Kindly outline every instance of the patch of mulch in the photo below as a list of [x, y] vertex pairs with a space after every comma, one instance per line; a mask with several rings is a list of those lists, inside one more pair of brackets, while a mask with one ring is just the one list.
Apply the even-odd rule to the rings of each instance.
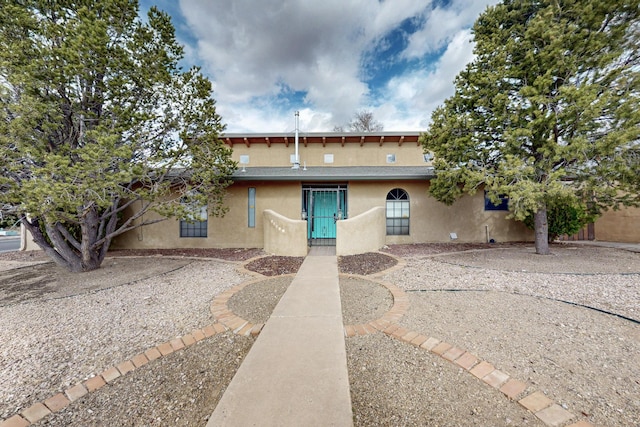
[[248, 263], [244, 267], [249, 270], [267, 276], [274, 276], [297, 273], [305, 257], [271, 256], [266, 256], [254, 260]]
[[368, 275], [378, 273], [394, 266], [397, 264], [397, 260], [390, 256], [381, 253], [371, 252], [362, 254], [343, 256], [338, 257], [338, 265], [340, 273], [347, 274]]

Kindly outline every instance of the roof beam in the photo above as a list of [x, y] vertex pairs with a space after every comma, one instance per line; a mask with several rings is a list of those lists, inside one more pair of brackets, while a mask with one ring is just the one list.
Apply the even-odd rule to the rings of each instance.
[[382, 146], [384, 142], [384, 136], [381, 136], [380, 139], [379, 145]]
[[244, 142], [247, 147], [250, 147], [250, 143], [247, 137], [242, 138], [244, 139]]
[[287, 136], [284, 136], [284, 142], [286, 147], [289, 147], [289, 141]]
[[404, 137], [405, 138], [403, 134], [399, 139], [398, 144], [399, 146], [403, 146], [402, 145], [404, 141]]
[[271, 145], [271, 143], [269, 137], [265, 137], [265, 141], [268, 147], [272, 146]]
[[361, 136], [360, 144], [361, 148], [364, 144], [365, 140], [365, 136]]

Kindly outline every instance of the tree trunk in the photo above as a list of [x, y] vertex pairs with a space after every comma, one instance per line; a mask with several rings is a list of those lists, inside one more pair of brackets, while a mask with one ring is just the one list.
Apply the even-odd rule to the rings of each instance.
[[[54, 224], [45, 224], [45, 231], [41, 230], [38, 220], [29, 221], [25, 219], [23, 223], [32, 236], [35, 243], [59, 266], [73, 272], [82, 272], [91, 271], [99, 268], [106, 255], [106, 251], [101, 244], [92, 249], [86, 242], [77, 242], [69, 230], [63, 225], [58, 223]], [[95, 234], [98, 228], [96, 223], [81, 227], [85, 230], [90, 230], [87, 234], [82, 236], [83, 240], [86, 239], [91, 242], [97, 241]], [[90, 221], [97, 221], [97, 216], [92, 216]]]
[[536, 254], [545, 255], [550, 255], [548, 233], [547, 210], [546, 205], [542, 205], [534, 215], [535, 244]]
[[73, 271], [73, 267], [69, 263], [49, 242], [40, 228], [39, 220], [30, 220], [24, 216], [21, 221], [33, 238], [33, 240], [54, 262], [57, 265], [68, 270]]

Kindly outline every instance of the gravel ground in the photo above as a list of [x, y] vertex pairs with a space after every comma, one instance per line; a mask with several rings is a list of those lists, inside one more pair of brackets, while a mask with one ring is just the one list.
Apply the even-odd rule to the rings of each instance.
[[252, 338], [239, 336], [228, 332], [198, 343], [187, 351], [176, 352], [146, 365], [104, 387], [100, 391], [89, 394], [64, 410], [44, 419], [37, 425], [48, 426], [167, 426], [204, 426], [254, 341]]
[[393, 303], [393, 298], [389, 290], [379, 284], [374, 282], [353, 277], [348, 277], [342, 276], [339, 281], [343, 320], [344, 325], [353, 325], [367, 323], [383, 316], [391, 307]]
[[[429, 257], [416, 256], [406, 257], [406, 267], [386, 275], [384, 279], [406, 290], [412, 304], [401, 322], [402, 326], [453, 344], [481, 357], [515, 378], [525, 381], [574, 413], [584, 417], [595, 425], [610, 426], [629, 426], [640, 424], [640, 254], [605, 248], [553, 247], [553, 255], [549, 257], [535, 256], [531, 248], [512, 248], [505, 250], [476, 251]], [[559, 300], [581, 305], [572, 305]]]
[[237, 292], [231, 297], [227, 303], [227, 307], [234, 313], [244, 319], [254, 324], [265, 323], [269, 318], [275, 307], [293, 280], [293, 275], [279, 277], [254, 283]]
[[[218, 261], [162, 259], [155, 262], [133, 258], [107, 260], [103, 269], [73, 276], [74, 281], [70, 286], [75, 292], [65, 292], [68, 274], [47, 263], [54, 279], [39, 289], [39, 298], [30, 292], [30, 297], [16, 303], [15, 290], [11, 285], [18, 280], [6, 275], [14, 270], [5, 271], [0, 277], [1, 291], [0, 330], [0, 419], [4, 419], [37, 402], [150, 348], [213, 322], [209, 306], [215, 295], [248, 278], [236, 272], [235, 265]], [[19, 272], [26, 277], [32, 269], [24, 268]], [[139, 279], [149, 274], [152, 269], [154, 277]]]
[[346, 341], [347, 357], [355, 426], [508, 426], [539, 425], [533, 415], [509, 401], [502, 395], [479, 381], [473, 376], [438, 356], [378, 333], [379, 334], [353, 337]]
[[[398, 245], [384, 250], [405, 259], [407, 265], [376, 278], [341, 275], [341, 294], [345, 323], [363, 323], [381, 316], [391, 305], [391, 296], [378, 280], [388, 281], [406, 290], [412, 305], [400, 323], [405, 327], [464, 348], [555, 400], [580, 417], [596, 425], [619, 426], [639, 425], [640, 407], [640, 324], [628, 319], [640, 319], [640, 254], [602, 248], [553, 247], [553, 257], [535, 257], [528, 245]], [[29, 273], [40, 259], [0, 256], [0, 419], [5, 418], [139, 352], [213, 322], [208, 306], [216, 295], [235, 284], [256, 279], [236, 269], [240, 262], [264, 253], [247, 250], [208, 253], [234, 262], [191, 258], [195, 253], [139, 259], [134, 257], [107, 259], [104, 269], [79, 276], [82, 280], [65, 282], [65, 276], [50, 265], [37, 274]], [[438, 356], [378, 333], [346, 339], [355, 425], [521, 426], [541, 424], [539, 420], [500, 393]], [[203, 426], [253, 341], [226, 332], [150, 363], [77, 401], [60, 412], [43, 420], [39, 425], [97, 425], [132, 426], [173, 424]], [[249, 285], [230, 299], [228, 305], [236, 314], [253, 322], [265, 320], [292, 279], [282, 275]], [[342, 260], [341, 272], [372, 274], [393, 264], [385, 254], [363, 256], [359, 272], [357, 258]], [[300, 264], [297, 259], [264, 257], [251, 268], [266, 275], [295, 273]], [[611, 315], [556, 300], [560, 299], [604, 310]], [[15, 270], [17, 265], [31, 265], [29, 269]], [[474, 249], [468, 252], [448, 253], [459, 249]]]

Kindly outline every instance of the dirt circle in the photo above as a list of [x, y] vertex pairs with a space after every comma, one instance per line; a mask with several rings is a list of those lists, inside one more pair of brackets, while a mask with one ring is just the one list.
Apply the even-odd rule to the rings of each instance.
[[378, 283], [360, 278], [342, 276], [339, 281], [341, 303], [342, 307], [343, 323], [347, 325], [364, 324], [380, 318], [393, 306], [394, 300], [390, 291], [385, 287]]
[[294, 277], [290, 275], [255, 282], [250, 284], [233, 294], [227, 303], [228, 309], [238, 316], [254, 324], [266, 323], [282, 296], [286, 292]]

